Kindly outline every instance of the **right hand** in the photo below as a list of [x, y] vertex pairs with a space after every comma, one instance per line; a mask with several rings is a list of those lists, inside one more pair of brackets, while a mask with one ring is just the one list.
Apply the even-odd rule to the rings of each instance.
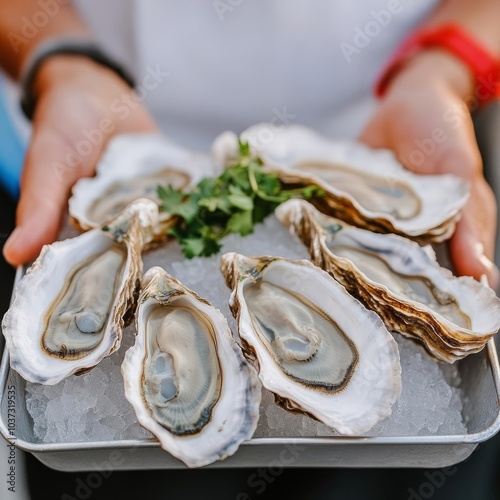
[[37, 105], [33, 122], [32, 136], [26, 157], [21, 182], [21, 193], [16, 216], [16, 228], [4, 245], [4, 256], [11, 265], [19, 265], [35, 259], [44, 244], [52, 243], [57, 237], [72, 185], [80, 178], [94, 175], [96, 164], [110, 138], [117, 134], [132, 132], [152, 132], [158, 129], [143, 105], [132, 97], [132, 91], [123, 80], [111, 71], [84, 57], [74, 56], [55, 56], [44, 63], [39, 72], [35, 85]]
[[[466, 100], [474, 95], [475, 88], [467, 67], [445, 52], [426, 51], [416, 56], [397, 74], [386, 95], [381, 101], [372, 119], [361, 134], [361, 140], [374, 148], [390, 148], [409, 170], [422, 174], [437, 174], [450, 173], [469, 181], [471, 190], [469, 200], [464, 209], [449, 244], [450, 252], [455, 272], [459, 275], [468, 275], [480, 279], [481, 275], [486, 275], [492, 288], [498, 288], [500, 275], [494, 263], [497, 208], [495, 197], [483, 175], [481, 156], [476, 139], [471, 114], [467, 111]], [[424, 140], [431, 143], [430, 151], [424, 154], [417, 147], [418, 142]], [[417, 163], [411, 160], [416, 151], [426, 159]], [[447, 115], [452, 116], [454, 121], [444, 119]], [[434, 139], [436, 132], [440, 132], [439, 139]]]

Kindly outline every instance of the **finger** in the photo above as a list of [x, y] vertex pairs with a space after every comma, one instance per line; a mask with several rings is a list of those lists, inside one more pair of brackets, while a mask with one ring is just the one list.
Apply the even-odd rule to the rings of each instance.
[[53, 242], [57, 236], [71, 187], [79, 176], [90, 175], [94, 163], [100, 152], [100, 147], [96, 146], [84, 159], [76, 155], [68, 156], [71, 149], [64, 137], [57, 133], [49, 130], [36, 134], [33, 139], [27, 155], [21, 183], [21, 195], [17, 212], [17, 227], [7, 241], [4, 247], [4, 255], [7, 261], [13, 265], [20, 265], [36, 258], [43, 245]]
[[439, 171], [452, 173], [466, 179], [470, 184], [470, 198], [463, 210], [461, 219], [450, 242], [450, 252], [457, 274], [471, 276], [478, 279], [484, 274], [488, 277], [488, 281], [493, 288], [498, 287], [500, 277], [498, 269], [493, 262], [495, 249], [495, 241], [497, 218], [497, 212], [495, 196], [483, 176], [482, 171], [482, 159], [472, 129], [463, 128], [462, 132], [450, 137], [436, 153], [434, 160], [437, 163], [433, 166]]
[[375, 118], [370, 121], [361, 132], [358, 137], [358, 140], [363, 143], [372, 148], [386, 148], [390, 147], [389, 142], [387, 136], [387, 132], [382, 123], [381, 123]]
[[[414, 140], [413, 130], [408, 134], [409, 127], [397, 127], [395, 135], [387, 134], [386, 128], [376, 120], [367, 126], [360, 136], [360, 140], [372, 147], [388, 147], [394, 150], [398, 158], [408, 169], [422, 173], [452, 173], [465, 179], [471, 183], [471, 197], [463, 212], [461, 221], [457, 225], [456, 232], [450, 243], [451, 256], [457, 273], [463, 275], [469, 275], [479, 279], [482, 274], [486, 274], [492, 287], [497, 287], [499, 282], [498, 270], [493, 263], [496, 225], [496, 202], [491, 190], [482, 176], [482, 163], [470, 120], [463, 120], [462, 126], [456, 130], [446, 130], [445, 140], [439, 142], [420, 139], [418, 149]], [[425, 161], [420, 162], [423, 156]]]
[[478, 279], [484, 274], [488, 277], [488, 281], [493, 288], [497, 288], [500, 280], [499, 271], [493, 262], [494, 254], [496, 223], [496, 205], [494, 195], [485, 180], [481, 178], [472, 185], [470, 200], [463, 211], [462, 217], [450, 242], [451, 255], [457, 273], [461, 275], [468, 275]]

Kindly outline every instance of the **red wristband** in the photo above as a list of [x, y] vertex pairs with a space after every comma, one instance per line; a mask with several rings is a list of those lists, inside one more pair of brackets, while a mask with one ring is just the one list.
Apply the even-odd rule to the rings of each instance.
[[376, 84], [375, 91], [377, 97], [382, 97], [386, 92], [390, 82], [397, 73], [411, 57], [421, 50], [428, 48], [440, 48], [452, 53], [470, 69], [475, 82], [475, 97], [484, 104], [500, 96], [500, 61], [461, 27], [453, 23], [436, 28], [418, 31], [408, 38], [404, 42], [392, 58]]

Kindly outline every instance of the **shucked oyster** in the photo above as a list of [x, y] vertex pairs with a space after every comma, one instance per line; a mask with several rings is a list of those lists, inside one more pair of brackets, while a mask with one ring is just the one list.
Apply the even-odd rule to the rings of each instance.
[[[392, 152], [385, 150], [374, 150], [358, 142], [329, 140], [304, 127], [292, 126], [277, 129], [269, 124], [260, 124], [251, 127], [242, 134], [243, 139], [249, 141], [254, 152], [261, 157], [267, 169], [275, 171], [284, 184], [292, 186], [307, 184], [317, 185], [325, 191], [325, 197], [314, 201], [322, 211], [353, 224], [376, 232], [401, 234], [421, 242], [442, 241], [450, 237], [460, 216], [460, 211], [468, 199], [468, 187], [466, 182], [452, 175], [416, 175], [402, 167]], [[225, 132], [214, 143], [212, 153], [217, 164], [225, 164], [233, 159], [238, 147], [237, 138], [233, 133]]]
[[[112, 139], [97, 166], [96, 177], [80, 179], [74, 186], [72, 196], [69, 201], [69, 212], [73, 222], [80, 230], [88, 230], [104, 223], [114, 217], [127, 205], [137, 199], [145, 197], [159, 203], [157, 195], [157, 185], [171, 185], [177, 189], [183, 189], [198, 182], [201, 178], [212, 173], [213, 168], [208, 156], [187, 150], [169, 141], [159, 134], [123, 134]], [[169, 213], [160, 213], [159, 224], [155, 229], [155, 239], [165, 238], [166, 230], [174, 223], [174, 219]]]
[[141, 251], [144, 245], [152, 236], [152, 228], [156, 222], [158, 211], [157, 206], [152, 201], [143, 199], [132, 204], [110, 223], [76, 237], [45, 246], [40, 255], [16, 287], [14, 300], [3, 320], [2, 327], [9, 351], [11, 366], [28, 381], [50, 385], [57, 383], [68, 375], [82, 373], [119, 348], [126, 314], [133, 305], [142, 269]]
[[400, 236], [378, 234], [351, 226], [339, 220], [321, 214], [310, 204], [301, 200], [290, 200], [276, 209], [277, 218], [298, 235], [310, 251], [313, 262], [327, 271], [346, 287], [348, 291], [381, 316], [388, 328], [398, 331], [407, 337], [418, 339], [434, 357], [442, 361], [451, 362], [482, 349], [486, 343], [500, 328], [500, 300], [491, 289], [468, 277], [456, 277], [449, 271], [439, 266], [434, 253], [430, 247], [422, 247]]
[[376, 314], [367, 310], [326, 273], [307, 261], [294, 261], [273, 257], [246, 257], [232, 252], [221, 257], [221, 269], [232, 292], [230, 303], [231, 309], [238, 322], [238, 327], [245, 355], [257, 361], [261, 381], [265, 387], [275, 394], [276, 402], [288, 410], [306, 413], [343, 434], [352, 435], [365, 433], [377, 422], [390, 414], [392, 405], [400, 395], [400, 366], [397, 345]]
[[162, 447], [191, 467], [200, 467], [234, 454], [241, 443], [253, 435], [258, 421], [261, 388], [255, 370], [247, 364], [238, 346], [233, 339], [225, 318], [220, 312], [159, 267], [153, 267], [144, 275], [136, 318], [137, 335], [135, 345], [127, 351], [122, 367], [126, 396], [134, 408], [139, 423], [157, 437]]

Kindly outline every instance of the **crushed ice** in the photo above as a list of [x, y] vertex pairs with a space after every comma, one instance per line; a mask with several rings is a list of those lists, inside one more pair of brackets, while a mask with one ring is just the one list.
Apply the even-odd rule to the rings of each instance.
[[[120, 367], [126, 349], [133, 344], [134, 327], [130, 326], [125, 330], [122, 348], [85, 375], [69, 377], [55, 386], [48, 386], [26, 383], [27, 408], [33, 420], [35, 438], [45, 443], [140, 439], [152, 438], [150, 434], [138, 425], [132, 408], [125, 398]], [[392, 415], [376, 425], [367, 435], [400, 436], [465, 434], [467, 430], [463, 422], [459, 371], [456, 366], [436, 363], [421, 347], [395, 334], [400, 349], [403, 388], [401, 396], [394, 406]], [[184, 259], [177, 244], [171, 243], [144, 255], [144, 271], [155, 265], [160, 265], [202, 296], [212, 302], [228, 319], [231, 329], [235, 332], [235, 323], [227, 304], [229, 292], [219, 271], [219, 255], [211, 258]], [[234, 251], [250, 255], [277, 255], [289, 258], [308, 258], [308, 254], [302, 244], [290, 236], [287, 231], [273, 216], [257, 227], [255, 233], [244, 238], [234, 235], [226, 237], [223, 252]], [[255, 437], [331, 436], [336, 434], [324, 425], [305, 416], [290, 413], [276, 406], [272, 394], [264, 389], [260, 418]], [[73, 232], [65, 228], [63, 236], [72, 236]]]

